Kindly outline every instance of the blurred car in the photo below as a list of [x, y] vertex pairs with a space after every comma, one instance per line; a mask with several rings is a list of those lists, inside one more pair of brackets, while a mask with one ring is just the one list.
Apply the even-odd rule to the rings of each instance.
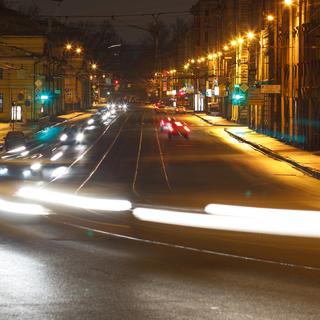
[[174, 118], [168, 117], [161, 119], [160, 124], [160, 130], [161, 132], [165, 132], [169, 130], [169, 128], [171, 125], [172, 121], [174, 121]]
[[175, 109], [175, 113], [179, 114], [183, 114], [186, 113], [186, 108], [183, 106], [177, 106]]
[[26, 139], [24, 133], [20, 131], [9, 131], [4, 139], [5, 143], [4, 142], [4, 147], [7, 152], [13, 152], [18, 149], [20, 150], [25, 149], [26, 145]]
[[59, 141], [63, 144], [78, 144], [82, 143], [84, 139], [84, 134], [80, 127], [75, 126], [71, 126], [69, 127], [64, 128], [59, 136]]
[[154, 110], [158, 113], [165, 113], [166, 111], [166, 105], [162, 102], [157, 102], [154, 106]]
[[189, 139], [189, 135], [191, 131], [191, 130], [188, 125], [184, 122], [176, 120], [172, 120], [168, 125], [168, 138], [171, 140], [173, 136], [182, 136], [186, 139]]

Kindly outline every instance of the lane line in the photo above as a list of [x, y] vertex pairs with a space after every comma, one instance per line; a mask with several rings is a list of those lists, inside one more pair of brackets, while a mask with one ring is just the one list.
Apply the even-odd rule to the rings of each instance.
[[116, 136], [113, 141], [99, 161], [95, 167], [91, 172], [89, 175], [81, 184], [76, 190], [75, 193], [77, 194], [90, 180], [99, 168], [114, 146], [120, 135], [125, 125], [132, 114], [128, 115], [118, 131], [117, 135]]
[[[320, 272], [320, 267], [315, 267], [290, 263], [282, 262], [260, 258], [256, 258], [252, 257], [226, 253], [210, 250], [204, 249], [200, 249], [192, 247], [168, 243], [164, 242], [133, 237], [101, 230], [87, 227], [62, 221], [56, 221], [59, 223], [75, 228], [82, 230], [89, 230], [94, 232], [112, 237], [117, 238], [143, 243], [160, 246], [183, 250], [204, 254], [222, 257], [237, 260], [245, 261], [254, 262], [285, 267], [289, 268]], [[50, 219], [50, 216], [46, 218]]]
[[157, 143], [159, 151], [162, 166], [162, 170], [167, 184], [169, 190], [172, 191], [172, 188], [169, 179], [166, 169], [165, 165], [164, 154], [163, 154], [160, 142], [158, 131], [156, 127], [154, 127], [154, 130], [156, 134]]
[[142, 145], [143, 137], [143, 132], [144, 124], [145, 112], [144, 110], [141, 122], [141, 128], [139, 144], [137, 158], [136, 164], [134, 177], [132, 185], [132, 189], [134, 193], [138, 196], [140, 196], [136, 189], [136, 185], [139, 168], [139, 164], [140, 162]]
[[[130, 229], [132, 228], [128, 225], [122, 224], [116, 224], [112, 223], [102, 222], [97, 221], [83, 218], [79, 217], [72, 216], [64, 214], [59, 214], [59, 216], [66, 218], [70, 218], [75, 219], [89, 223], [90, 223], [103, 226], [114, 227], [126, 229]], [[55, 216], [53, 216], [49, 219], [56, 221], [53, 217]], [[85, 210], [88, 211], [90, 210]], [[96, 213], [95, 211], [94, 213]]]

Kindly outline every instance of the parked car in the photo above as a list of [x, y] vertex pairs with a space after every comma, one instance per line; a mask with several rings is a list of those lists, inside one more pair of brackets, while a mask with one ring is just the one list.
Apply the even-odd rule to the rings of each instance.
[[26, 144], [26, 139], [24, 133], [21, 131], [9, 131], [4, 139], [5, 143], [4, 142], [4, 147], [7, 152], [13, 151], [17, 149], [21, 149], [25, 148]]

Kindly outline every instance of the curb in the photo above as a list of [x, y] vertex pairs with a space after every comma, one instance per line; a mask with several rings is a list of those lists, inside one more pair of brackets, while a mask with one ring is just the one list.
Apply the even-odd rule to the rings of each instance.
[[220, 124], [214, 123], [208, 120], [197, 114], [193, 114], [197, 117], [203, 121], [211, 125], [211, 126], [224, 127], [241, 127], [244, 125], [232, 124]]
[[243, 138], [231, 132], [226, 128], [224, 131], [234, 138], [243, 143], [245, 143], [251, 146], [255, 149], [272, 158], [276, 160], [278, 160], [283, 161], [288, 163], [296, 169], [312, 177], [320, 180], [320, 171], [302, 165], [295, 161], [285, 157], [261, 145], [254, 143]]

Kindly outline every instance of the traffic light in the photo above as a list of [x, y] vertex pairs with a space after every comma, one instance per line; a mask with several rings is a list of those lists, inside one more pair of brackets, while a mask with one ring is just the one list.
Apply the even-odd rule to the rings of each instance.
[[114, 85], [117, 86], [121, 83], [120, 82], [119, 80], [114, 80]]
[[237, 105], [242, 106], [247, 104], [247, 100], [248, 96], [246, 92], [242, 91], [239, 85], [235, 85], [231, 97], [232, 103], [233, 105]]

